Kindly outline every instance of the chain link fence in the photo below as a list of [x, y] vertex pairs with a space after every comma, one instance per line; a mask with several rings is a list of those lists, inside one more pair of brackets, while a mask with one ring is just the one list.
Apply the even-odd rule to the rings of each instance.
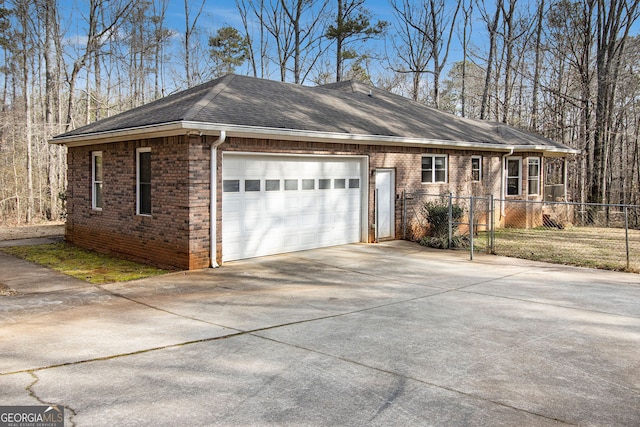
[[563, 202], [546, 202], [511, 200], [497, 202], [495, 208], [501, 210], [502, 223], [496, 223], [494, 253], [498, 254], [548, 262], [614, 270], [620, 270], [640, 273], [640, 206], [630, 205], [587, 204]]
[[403, 199], [403, 235], [405, 239], [415, 241], [430, 247], [468, 250], [472, 260], [474, 252], [483, 252], [547, 262], [640, 273], [640, 205], [615, 205], [494, 199], [490, 196], [479, 197], [432, 194], [425, 192], [405, 192]]
[[460, 249], [469, 250], [471, 259], [476, 251], [493, 253], [494, 237], [493, 197], [478, 197], [456, 196], [451, 194], [445, 195], [432, 194], [423, 192], [405, 192], [403, 199], [403, 235], [405, 239], [415, 241], [430, 247], [448, 249]]

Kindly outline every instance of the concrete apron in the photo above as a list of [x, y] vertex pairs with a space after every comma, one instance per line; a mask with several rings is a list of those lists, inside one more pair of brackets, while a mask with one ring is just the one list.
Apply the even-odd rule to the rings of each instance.
[[408, 242], [396, 241], [374, 245], [357, 244], [228, 263], [223, 268], [173, 274], [122, 284], [92, 286], [0, 253], [0, 281], [15, 290], [18, 295], [0, 298], [0, 405], [61, 404], [69, 425], [298, 425], [554, 425], [563, 424], [636, 425], [640, 424], [640, 281], [637, 275], [582, 269], [483, 255], [470, 262], [466, 253], [428, 250]]

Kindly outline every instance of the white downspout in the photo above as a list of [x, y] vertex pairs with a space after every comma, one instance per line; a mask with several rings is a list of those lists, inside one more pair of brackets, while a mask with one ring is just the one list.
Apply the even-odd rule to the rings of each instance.
[[505, 215], [505, 210], [506, 190], [506, 178], [505, 173], [507, 165], [506, 164], [506, 158], [510, 156], [514, 153], [514, 147], [509, 147], [509, 152], [503, 155], [501, 162], [502, 162], [501, 167], [501, 191], [500, 189], [501, 207], [500, 211], [502, 219]]
[[212, 143], [211, 147], [210, 188], [210, 267], [215, 268], [219, 267], [216, 260], [217, 256], [217, 149], [226, 139], [226, 132], [221, 129], [218, 139]]

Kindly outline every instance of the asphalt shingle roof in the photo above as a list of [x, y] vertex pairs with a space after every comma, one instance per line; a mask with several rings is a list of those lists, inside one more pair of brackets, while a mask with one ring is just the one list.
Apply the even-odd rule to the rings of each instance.
[[431, 108], [401, 96], [360, 83], [349, 81], [314, 87], [310, 87], [231, 74], [190, 89], [171, 95], [148, 104], [76, 129], [53, 138], [64, 138], [178, 122], [200, 122], [209, 124], [236, 125], [249, 127], [392, 137], [512, 146], [534, 146], [565, 150], [566, 146], [548, 139], [501, 124], [463, 118]]

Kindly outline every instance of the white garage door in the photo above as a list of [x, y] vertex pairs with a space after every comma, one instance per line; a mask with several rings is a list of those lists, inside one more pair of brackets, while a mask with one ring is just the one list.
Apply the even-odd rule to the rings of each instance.
[[362, 172], [362, 159], [355, 157], [304, 157], [232, 154], [223, 153], [222, 239], [222, 259], [226, 261], [356, 242], [361, 241]]

